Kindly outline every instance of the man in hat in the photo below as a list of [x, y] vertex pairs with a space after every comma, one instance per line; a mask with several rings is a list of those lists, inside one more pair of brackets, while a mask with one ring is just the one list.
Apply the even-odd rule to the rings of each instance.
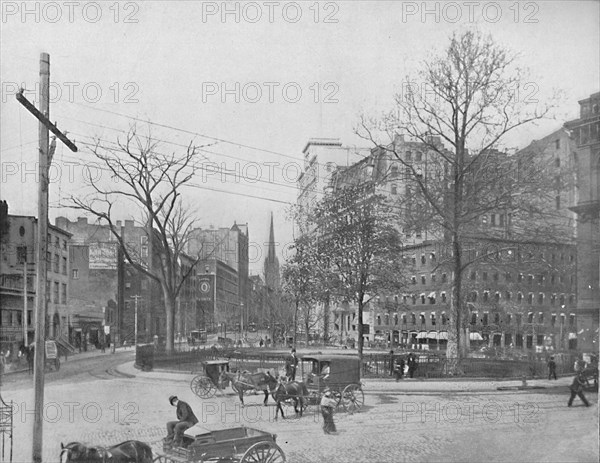
[[572, 384], [569, 386], [570, 390], [570, 397], [568, 401], [568, 407], [571, 407], [575, 396], [578, 396], [587, 407], [591, 406], [583, 393], [583, 387], [587, 381], [586, 376], [581, 368], [576, 369], [576, 375], [573, 380]]
[[176, 411], [177, 421], [171, 421], [167, 423], [167, 436], [164, 441], [167, 443], [172, 443], [173, 446], [178, 446], [182, 445], [183, 434], [185, 430], [195, 425], [198, 421], [190, 406], [185, 402], [179, 400], [177, 396], [169, 396], [169, 402], [171, 405], [176, 407]]
[[298, 364], [298, 358], [296, 355], [296, 349], [292, 347], [290, 355], [286, 359], [286, 374], [288, 381], [295, 381], [295, 377]]
[[333, 396], [330, 390], [326, 390], [321, 400], [320, 404], [322, 415], [324, 420], [323, 429], [325, 434], [331, 434], [336, 432], [336, 427], [333, 419], [333, 415], [335, 407], [337, 406], [337, 402]]

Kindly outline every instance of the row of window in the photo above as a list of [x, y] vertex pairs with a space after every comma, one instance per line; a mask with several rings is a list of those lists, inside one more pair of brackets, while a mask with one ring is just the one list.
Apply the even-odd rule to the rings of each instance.
[[[532, 252], [521, 252], [517, 253], [513, 250], [509, 249], [498, 252], [493, 252], [484, 249], [480, 251], [472, 250], [464, 250], [463, 253], [473, 259], [482, 256], [502, 262], [515, 262], [518, 255], [518, 261], [528, 260], [529, 261], [539, 257], [540, 263], [548, 260], [552, 263], [562, 262], [563, 263], [568, 259], [569, 263], [575, 264], [575, 254], [568, 254], [562, 253], [558, 254], [554, 253], [549, 254], [542, 252], [537, 256]], [[436, 264], [436, 252], [430, 252], [421, 254], [419, 259], [421, 266]], [[403, 263], [409, 263], [406, 261], [411, 261], [413, 266], [417, 266], [417, 255], [406, 256], [406, 255], [402, 257]], [[474, 273], [476, 276], [477, 271], [472, 271], [470, 275], [472, 280]], [[483, 272], [486, 276], [488, 272]], [[496, 274], [496, 279], [498, 278], [498, 274]], [[518, 274], [522, 277], [524, 274]], [[510, 271], [506, 274], [510, 275]]]
[[[543, 305], [546, 300], [546, 294], [539, 292], [536, 297], [534, 293], [528, 293], [526, 299], [522, 292], [517, 292], [516, 297], [517, 303], [522, 303], [524, 299], [530, 305], [534, 304], [535, 299], [539, 305]], [[502, 299], [509, 301], [513, 300], [511, 291], [506, 291], [502, 297], [501, 292], [495, 292], [492, 298], [490, 295], [490, 291], [483, 291], [482, 302], [486, 303], [491, 301], [498, 302]], [[549, 297], [549, 301], [550, 305], [557, 305], [557, 301], [560, 306], [565, 305], [566, 298], [566, 294], [560, 294], [552, 293]], [[478, 291], [472, 291], [468, 297], [468, 302], [477, 302], [478, 298]], [[575, 295], [571, 293], [568, 297], [568, 301], [570, 305], [575, 305]]]
[[[435, 312], [431, 312], [428, 318], [424, 312], [418, 315], [414, 313], [408, 314], [388, 314], [376, 316], [376, 325], [382, 326], [417, 325], [424, 325], [437, 326], [438, 320], [443, 327], [448, 324], [448, 318], [445, 312], [442, 312], [439, 317]], [[492, 314], [493, 323], [497, 325], [505, 324], [510, 325], [514, 324], [519, 325], [523, 324], [524, 314], [519, 313], [502, 315], [497, 312]], [[547, 315], [543, 312], [530, 312], [525, 316], [526, 323], [544, 325], [548, 319]], [[480, 324], [484, 326], [489, 325], [490, 319], [490, 315], [488, 311], [481, 314], [475, 311], [471, 313], [470, 325], [475, 325]], [[550, 326], [555, 327], [558, 321], [562, 327], [566, 324], [567, 315], [563, 313], [560, 314], [552, 313], [549, 318]], [[575, 314], [571, 313], [568, 320], [570, 328], [575, 326], [576, 318]]]
[[52, 246], [53, 244], [56, 249], [60, 249], [67, 250], [67, 241], [66, 239], [62, 239], [58, 236], [54, 236], [54, 239], [52, 239], [52, 235], [48, 232], [47, 239], [47, 243], [48, 247]]
[[[439, 302], [442, 303], [447, 303], [447, 296], [446, 292], [441, 292], [439, 301], [435, 292], [431, 292], [428, 296], [423, 293], [419, 295], [415, 294], [406, 294], [402, 295], [402, 303], [406, 305], [410, 302], [416, 306], [418, 299], [422, 305], [427, 304], [433, 305]], [[501, 300], [509, 301], [513, 301], [513, 294], [510, 290], [503, 293], [496, 291], [492, 296], [490, 291], [486, 289], [483, 293], [481, 300], [484, 303], [494, 302], [499, 304]], [[521, 291], [516, 293], [516, 302], [520, 304], [525, 300], [529, 305], [533, 305], [535, 300], [540, 305], [546, 304], [546, 293], [538, 293], [537, 298], [534, 293], [528, 293], [526, 297]], [[554, 305], [558, 304], [562, 306], [566, 304], [567, 295], [553, 293], [549, 295], [549, 304]], [[479, 291], [471, 291], [467, 297], [467, 301], [473, 303], [478, 302], [479, 298]], [[569, 305], [575, 305], [575, 295], [571, 294], [567, 296]], [[399, 296], [394, 296], [394, 303], [399, 304]]]
[[65, 283], [47, 281], [46, 289], [48, 302], [52, 302], [55, 304], [61, 304], [66, 305], [68, 301], [67, 300], [67, 284]]
[[[526, 276], [522, 273], [517, 273], [516, 282], [533, 286], [535, 282], [540, 286], [547, 285], [564, 284], [567, 280], [566, 274], [557, 274], [553, 273], [549, 275], [543, 274], [536, 275], [530, 274]], [[470, 281], [489, 281], [500, 282], [501, 276], [499, 272], [495, 272], [490, 275], [487, 271], [472, 271], [469, 275]], [[419, 278], [415, 275], [411, 276], [411, 284], [416, 286], [419, 281], [421, 285], [428, 285], [427, 275], [422, 274]], [[513, 282], [513, 274], [509, 272], [502, 273], [502, 280], [505, 282]], [[448, 283], [448, 278], [447, 273], [441, 273], [441, 283]], [[437, 274], [432, 273], [430, 276], [430, 283], [433, 284], [437, 282]], [[568, 280], [572, 286], [575, 284], [576, 277], [574, 274], [569, 276]]]

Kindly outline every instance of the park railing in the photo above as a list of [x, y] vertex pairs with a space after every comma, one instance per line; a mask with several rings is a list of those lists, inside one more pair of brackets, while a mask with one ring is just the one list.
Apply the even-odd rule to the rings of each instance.
[[[157, 369], [197, 373], [204, 371], [203, 362], [220, 359], [228, 359], [232, 371], [242, 370], [257, 371], [269, 370], [273, 373], [283, 373], [285, 369], [285, 357], [289, 354], [285, 351], [267, 349], [202, 347], [189, 350], [178, 350], [168, 353], [162, 347], [151, 344], [137, 345], [136, 354], [136, 367], [145, 370]], [[442, 353], [430, 353], [414, 352], [418, 362], [414, 377], [419, 378], [470, 377], [501, 379], [505, 378], [542, 378], [548, 376], [547, 357], [543, 355], [530, 355], [515, 359], [498, 358], [490, 357], [450, 359]], [[407, 353], [395, 354], [392, 364], [390, 354], [364, 352], [361, 378], [381, 378], [390, 377], [397, 358], [403, 356], [406, 360]], [[573, 373], [577, 353], [555, 353], [556, 371], [558, 375]], [[356, 351], [346, 350], [339, 353], [356, 356]]]
[[[467, 377], [492, 378], [498, 379], [509, 378], [542, 378], [548, 376], [547, 358], [540, 356], [532, 356], [520, 359], [482, 358], [470, 358], [452, 359], [442, 355], [434, 355], [415, 353], [417, 360], [417, 368], [414, 373], [414, 377], [421, 378]], [[363, 364], [362, 377], [373, 378], [391, 376], [392, 363], [390, 354], [363, 354]], [[555, 354], [556, 370], [557, 375], [573, 373], [577, 354], [573, 353]], [[406, 354], [393, 356], [395, 361], [398, 357], [406, 358]]]

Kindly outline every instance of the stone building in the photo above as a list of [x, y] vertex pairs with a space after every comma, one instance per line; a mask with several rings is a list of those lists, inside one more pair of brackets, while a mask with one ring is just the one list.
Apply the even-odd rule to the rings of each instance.
[[580, 118], [565, 123], [565, 128], [570, 132], [575, 146], [573, 153], [577, 175], [577, 198], [571, 209], [577, 214], [577, 293], [578, 349], [589, 352], [598, 352], [598, 340], [600, 301], [600, 225], [599, 215], [600, 211], [600, 92], [580, 101]]
[[235, 223], [231, 228], [207, 229], [196, 228], [192, 231], [188, 242], [187, 255], [200, 257], [197, 269], [198, 300], [195, 309], [196, 313], [195, 318], [197, 324], [210, 330], [219, 330], [224, 333], [228, 332], [240, 331], [243, 325], [248, 323], [245, 308], [248, 308], [249, 284], [249, 241], [248, 226]]
[[[10, 348], [13, 353], [24, 340], [26, 328], [27, 334], [27, 342], [33, 341], [36, 285], [36, 264], [37, 218], [30, 216], [10, 215], [7, 210], [3, 217], [1, 244], [0, 275], [0, 342]], [[46, 337], [67, 340], [71, 314], [68, 307], [68, 303], [71, 291], [69, 287], [69, 259], [68, 248], [71, 234], [59, 227], [48, 224], [47, 271], [47, 330]], [[27, 293], [27, 310], [25, 314], [24, 280], [26, 281]]]
[[[533, 154], [556, 175], [547, 185], [549, 190], [538, 196], [547, 218], [545, 226], [560, 238], [552, 244], [515, 238], [522, 235], [522, 220], [527, 220], [527, 215], [513, 216], [510, 211], [492, 209], [475, 218], [469, 226], [468, 242], [462, 242], [463, 250], [473, 260], [463, 278], [463, 306], [468, 309], [470, 339], [472, 346], [484, 344], [490, 347], [534, 349], [574, 349], [577, 345], [576, 278], [574, 273], [577, 257], [574, 246], [575, 227], [574, 214], [567, 208], [574, 199], [574, 165], [571, 154], [572, 143], [566, 131], [559, 129], [510, 157], [507, 153], [490, 151], [491, 167], [500, 169]], [[371, 342], [395, 345], [429, 345], [431, 339], [437, 347], [445, 345], [449, 315], [452, 274], [441, 227], [422, 213], [428, 204], [419, 201], [420, 197], [415, 178], [425, 179], [434, 185], [440, 185], [440, 199], [448, 169], [431, 155], [431, 146], [443, 150], [439, 140], [433, 137], [426, 143], [408, 141], [397, 135], [392, 145], [372, 150], [371, 155], [353, 165], [336, 169], [330, 177], [330, 190], [337, 191], [347, 185], [370, 184], [372, 193], [383, 195], [398, 211], [398, 224], [407, 250], [406, 267], [410, 283], [403, 294], [379, 294], [373, 299], [365, 316], [365, 329]], [[332, 309], [335, 316], [333, 329], [340, 338], [356, 338], [357, 333], [355, 308], [342, 303]], [[496, 259], [481, 259], [491, 250]]]

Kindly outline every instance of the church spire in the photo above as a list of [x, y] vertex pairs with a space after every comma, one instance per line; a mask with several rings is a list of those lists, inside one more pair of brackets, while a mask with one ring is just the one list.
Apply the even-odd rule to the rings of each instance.
[[265, 280], [268, 287], [273, 290], [278, 289], [280, 285], [279, 262], [276, 253], [276, 244], [274, 236], [274, 230], [273, 213], [271, 212], [270, 228], [269, 233], [269, 239], [267, 245], [267, 253], [264, 264], [264, 268]]

